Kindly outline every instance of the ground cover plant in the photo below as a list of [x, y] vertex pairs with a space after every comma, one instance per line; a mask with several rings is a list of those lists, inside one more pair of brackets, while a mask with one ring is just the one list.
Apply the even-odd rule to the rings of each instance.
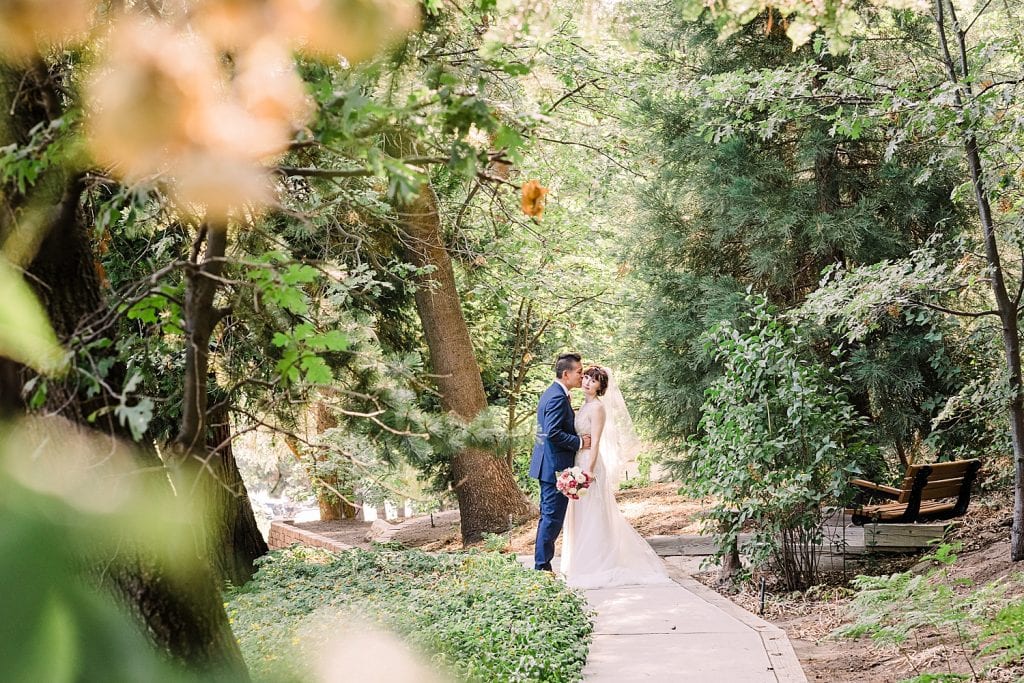
[[[966, 662], [965, 672], [922, 672], [907, 681], [913, 683], [953, 680], [1005, 680], [1007, 665], [1019, 665], [1022, 652], [1022, 602], [1019, 594], [1024, 575], [1018, 573], [979, 585], [969, 579], [952, 577], [950, 569], [957, 559], [958, 545], [943, 544], [925, 558], [936, 565], [924, 573], [900, 572], [885, 576], [858, 576], [852, 584], [858, 591], [849, 607], [856, 620], [836, 632], [838, 636], [853, 638], [868, 636], [877, 643], [899, 645], [928, 632], [955, 633], [956, 637], [949, 646]], [[1020, 670], [1011, 674], [1020, 681]]]
[[252, 582], [228, 595], [228, 613], [245, 658], [255, 679], [309, 681], [316, 650], [341, 623], [363, 623], [396, 633], [440, 667], [459, 679], [470, 681], [577, 681], [585, 664], [592, 624], [584, 599], [544, 573], [526, 570], [510, 555], [488, 552], [429, 554], [417, 550], [355, 549], [339, 554], [299, 547], [273, 553], [263, 560]]

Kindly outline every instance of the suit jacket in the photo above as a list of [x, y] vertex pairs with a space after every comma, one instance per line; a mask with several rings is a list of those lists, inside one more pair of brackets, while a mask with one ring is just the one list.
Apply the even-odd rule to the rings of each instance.
[[530, 465], [529, 476], [544, 482], [556, 482], [556, 472], [573, 466], [576, 452], [581, 448], [582, 440], [576, 434], [574, 423], [574, 416], [568, 395], [558, 382], [554, 382], [542, 395], [537, 410], [538, 428]]

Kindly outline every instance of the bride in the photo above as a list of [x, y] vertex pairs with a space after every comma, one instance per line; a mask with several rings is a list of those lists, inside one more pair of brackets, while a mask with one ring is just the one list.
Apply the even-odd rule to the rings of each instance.
[[635, 456], [640, 444], [633, 431], [632, 423], [622, 395], [614, 383], [608, 369], [593, 365], [583, 373], [582, 386], [586, 399], [575, 419], [576, 433], [591, 435], [591, 448], [577, 451], [575, 465], [594, 475], [595, 479], [584, 496], [577, 500], [570, 500], [566, 517], [562, 552], [561, 569], [569, 585], [580, 588], [595, 588], [637, 584], [661, 583], [669, 581], [662, 561], [648, 544], [631, 526], [618, 509], [614, 495], [626, 464]]

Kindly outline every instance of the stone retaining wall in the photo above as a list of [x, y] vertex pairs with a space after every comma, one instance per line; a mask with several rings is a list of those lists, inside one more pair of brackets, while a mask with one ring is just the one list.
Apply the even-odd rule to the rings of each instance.
[[314, 547], [322, 548], [333, 551], [344, 551], [353, 547], [314, 532], [304, 530], [292, 525], [293, 519], [272, 520], [268, 541], [269, 548], [273, 550], [287, 548], [296, 543]]

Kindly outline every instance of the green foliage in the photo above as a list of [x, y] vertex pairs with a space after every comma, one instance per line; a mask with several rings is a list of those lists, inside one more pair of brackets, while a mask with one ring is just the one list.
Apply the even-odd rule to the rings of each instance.
[[637, 476], [621, 481], [619, 486], [620, 490], [625, 490], [637, 488], [643, 488], [651, 485], [651, 480], [650, 475], [653, 462], [653, 458], [651, 454], [645, 452], [640, 454], [637, 458], [637, 467], [638, 471]]
[[[923, 627], [949, 628], [964, 621], [976, 609], [991, 610], [992, 604], [973, 591], [969, 596], [960, 596], [952, 585], [942, 579], [948, 579], [950, 566], [956, 559], [957, 546], [940, 545], [935, 552], [925, 558], [936, 562], [937, 566], [922, 574], [906, 572], [881, 577], [857, 576], [852, 584], [858, 591], [850, 610], [857, 618], [856, 622], [839, 630], [837, 635], [853, 638], [868, 634], [873, 640], [884, 643], [903, 643], [915, 629]], [[999, 597], [989, 594], [988, 598]]]
[[772, 2], [765, 0], [737, 3], [726, 0], [682, 0], [674, 4], [686, 20], [694, 20], [706, 16], [713, 22], [720, 35], [724, 38], [740, 30], [746, 25], [769, 14], [776, 15], [795, 50], [815, 37], [817, 45], [824, 47], [826, 40], [829, 52], [840, 54], [850, 49], [851, 43], [865, 28], [865, 22], [873, 19], [869, 8], [878, 7], [905, 10], [913, 5], [905, 0], [880, 0], [870, 5], [858, 5], [839, 0], [786, 0], [782, 2]]
[[912, 678], [901, 682], [902, 683], [954, 683], [958, 681], [970, 680], [974, 677], [968, 674], [948, 673], [929, 673], [921, 674]]
[[[1006, 4], [999, 8], [935, 2], [944, 8], [942, 31], [929, 13], [866, 9], [871, 19], [855, 32], [851, 50], [840, 58], [819, 39], [788, 61], [766, 69], [746, 58], [735, 68], [699, 81], [709, 96], [698, 105], [703, 139], [717, 143], [737, 138], [789, 145], [796, 130], [815, 129], [852, 151], [854, 159], [876, 158], [880, 185], [851, 186], [843, 201], [863, 216], [880, 211], [911, 238], [894, 241], [877, 232], [878, 245], [920, 247], [935, 231], [933, 264], [919, 267], [896, 249], [883, 258], [897, 260], [861, 274], [864, 295], [853, 308], [870, 309], [873, 294], [896, 293], [891, 316], [848, 317], [849, 330], [862, 340], [848, 360], [863, 366], [848, 373], [868, 394], [862, 403], [902, 457], [920, 437], [943, 457], [974, 456], [977, 450], [1005, 453], [1010, 450], [1003, 417], [993, 407], [1006, 402], [1009, 360], [1000, 367], [1000, 325], [991, 323], [991, 268], [1004, 269], [1012, 297], [1022, 274], [1006, 255], [1021, 250], [1020, 216], [1024, 201], [1022, 175], [1005, 171], [1016, 164], [1022, 113], [1017, 82], [1007, 88], [1004, 78], [1008, 65], [1020, 63], [1023, 51], [1020, 8]], [[1002, 253], [999, 267], [983, 254], [978, 214], [990, 212], [994, 247]], [[851, 272], [872, 263], [845, 247], [835, 261]], [[965, 144], [978, 150], [977, 167], [983, 175], [974, 183], [964, 161]], [[937, 304], [942, 312], [965, 312], [939, 323], [935, 315], [922, 309]], [[912, 72], [891, 68], [894, 62], [927, 65]], [[905, 363], [909, 369], [907, 383], [889, 370]], [[925, 285], [930, 280], [940, 285], [930, 291]], [[961, 34], [952, 26], [972, 26]]]
[[288, 332], [277, 332], [272, 339], [273, 345], [282, 349], [282, 356], [277, 365], [277, 370], [288, 383], [297, 383], [301, 380], [310, 385], [326, 385], [331, 383], [334, 377], [330, 367], [318, 353], [344, 351], [349, 344], [345, 334], [338, 330], [319, 332], [310, 323], [301, 323]]
[[760, 565], [774, 560], [792, 588], [804, 587], [815, 580], [814, 552], [807, 552], [818, 536], [823, 506], [839, 501], [848, 482], [870, 450], [859, 437], [863, 426], [841, 388], [841, 379], [834, 371], [807, 358], [799, 333], [778, 316], [763, 297], [751, 297], [746, 333], [724, 322], [707, 340], [723, 364], [723, 373], [709, 388], [701, 424], [702, 436], [694, 440], [686, 460], [671, 463], [689, 494], [699, 497], [710, 496], [715, 502], [709, 513], [718, 548], [733, 547], [745, 525], [753, 525], [754, 539], [747, 547], [753, 563]]
[[[228, 596], [228, 611], [248, 664], [257, 676], [274, 676], [281, 680], [308, 680], [308, 663], [315, 653], [303, 650], [316, 644], [320, 635], [304, 630], [326, 614], [345, 619], [357, 619], [397, 633], [462, 679], [485, 681], [579, 681], [592, 627], [583, 598], [547, 575], [522, 568], [514, 556], [491, 553], [429, 554], [418, 551], [351, 550], [337, 555], [298, 547], [265, 557], [252, 583]], [[281, 652], [282, 642], [296, 645], [288, 654]]]
[[638, 476], [630, 479], [621, 481], [619, 484], [619, 490], [628, 490], [647, 487], [650, 486], [651, 482], [649, 478], [644, 476]]
[[59, 373], [66, 369], [66, 355], [57, 340], [44, 310], [35, 294], [25, 282], [20, 273], [8, 263], [5, 257], [0, 256], [0, 288], [5, 294], [4, 304], [0, 311], [0, 355], [30, 366], [45, 374]]
[[496, 455], [506, 451], [514, 442], [514, 435], [510, 438], [504, 420], [505, 416], [501, 407], [493, 406], [484, 409], [468, 423], [456, 415], [450, 414], [430, 418], [424, 425], [430, 436], [429, 443], [423, 444], [419, 452], [410, 459], [421, 471], [425, 477], [432, 477], [436, 490], [442, 490], [451, 480], [451, 465], [454, 454], [467, 448], [478, 448]]
[[[987, 621], [979, 636], [980, 641], [984, 644], [981, 650], [983, 654], [997, 654], [996, 665], [1023, 661], [1024, 657], [1024, 599], [1014, 604], [1007, 605]], [[1015, 578], [1019, 582], [1024, 582], [1024, 576], [1019, 575]]]
[[507, 536], [501, 534], [487, 533], [483, 533], [484, 546], [484, 550], [488, 552], [500, 552], [508, 546], [509, 540]]
[[[959, 647], [963, 648], [965, 656], [997, 655], [986, 665], [990, 667], [1019, 661], [1024, 648], [1021, 637], [1024, 603], [1008, 601], [1005, 595], [1009, 586], [1007, 580], [1001, 579], [977, 587], [968, 579], [954, 579], [950, 571], [957, 558], [959, 545], [942, 544], [926, 558], [937, 565], [922, 574], [904, 572], [882, 577], [858, 576], [854, 581], [857, 593], [849, 608], [856, 621], [836, 631], [837, 636], [854, 638], [865, 635], [880, 643], [903, 643], [922, 630], [935, 631], [956, 636]], [[969, 678], [952, 673], [927, 673], [910, 680], [917, 681], [959, 680]], [[1019, 584], [1023, 577], [1018, 575], [1010, 580]]]
[[[94, 440], [77, 433], [27, 421], [21, 424], [0, 423], [0, 518], [0, 581], [5, 587], [0, 593], [0, 652], [4, 681], [152, 681], [156, 683], [186, 683], [209, 679], [184, 672], [154, 648], [140, 626], [116, 601], [108, 581], [124, 569], [122, 562], [137, 562], [135, 552], [161, 561], [169, 595], [189, 592], [196, 578], [195, 553], [189, 522], [199, 511], [186, 509], [176, 500], [159, 468], [151, 468], [155, 475], [146, 474], [124, 450], [112, 448], [109, 439]], [[239, 680], [224, 671], [209, 674], [226, 681]]]
[[73, 138], [71, 134], [77, 117], [71, 113], [47, 123], [39, 122], [29, 132], [29, 139], [22, 144], [13, 143], [0, 147], [0, 183], [9, 184], [25, 195], [47, 171], [53, 168], [59, 168], [65, 161], [65, 157], [69, 154]]
[[[640, 190], [643, 211], [633, 232], [632, 262], [641, 285], [635, 304], [640, 342], [629, 352], [635, 365], [652, 379], [641, 404], [643, 417], [665, 441], [665, 451], [679, 450], [697, 429], [704, 393], [720, 369], [703, 345], [704, 332], [725, 319], [740, 328], [746, 287], [765, 293], [773, 304], [788, 311], [818, 287], [821, 271], [837, 262], [852, 266], [905, 257], [913, 248], [923, 246], [938, 224], [955, 225], [948, 197], [954, 183], [948, 169], [939, 166], [928, 178], [919, 175], [930, 153], [907, 145], [892, 151], [884, 146], [884, 120], [841, 127], [833, 121], [860, 110], [845, 106], [842, 95], [826, 101], [819, 94], [821, 79], [836, 84], [867, 75], [848, 72], [850, 57], [839, 58], [808, 45], [794, 51], [789, 40], [760, 13], [747, 26], [722, 40], [707, 21], [688, 24], [664, 7], [639, 2], [633, 6], [644, 43], [657, 66], [642, 84], [641, 118], [652, 133], [651, 152], [659, 161], [658, 174]], [[865, 396], [872, 377], [849, 389], [851, 399], [866, 416], [871, 403], [890, 432], [918, 425], [929, 419], [910, 409], [917, 404], [913, 392], [895, 402]], [[889, 350], [913, 351], [929, 330], [911, 327], [880, 340], [863, 367], [881, 371]], [[860, 58], [879, 68], [892, 63], [893, 55], [870, 52]], [[821, 342], [820, 361], [833, 366], [842, 359], [827, 355], [838, 339]], [[913, 357], [915, 370], [926, 365], [919, 353]]]
[[959, 281], [959, 269], [953, 272], [934, 249], [924, 248], [912, 252], [907, 259], [882, 261], [877, 263], [846, 269], [834, 265], [823, 272], [820, 288], [808, 296], [801, 309], [801, 315], [820, 325], [827, 325], [848, 342], [862, 341], [882, 329], [894, 317], [907, 324], [925, 325], [936, 316], [923, 305], [942, 293], [957, 290]]
[[915, 440], [945, 459], [1002, 453], [1009, 449], [1003, 422], [1008, 392], [1000, 370], [998, 346], [994, 322], [979, 321], [966, 329], [942, 311], [943, 307], [971, 308], [963, 290], [984, 273], [968, 266], [960, 244], [944, 257], [937, 248], [943, 241], [936, 238], [934, 245], [912, 252], [908, 258], [845, 269], [827, 269], [820, 285], [793, 314], [794, 318], [821, 329], [820, 334], [842, 347], [851, 381], [867, 396], [877, 444], [893, 443], [903, 448]]

